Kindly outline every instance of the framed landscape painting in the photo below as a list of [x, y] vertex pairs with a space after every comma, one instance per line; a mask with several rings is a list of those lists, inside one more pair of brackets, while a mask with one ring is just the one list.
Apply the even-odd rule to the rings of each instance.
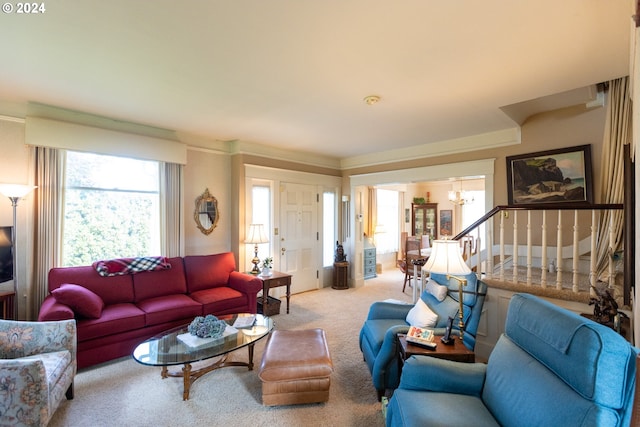
[[517, 205], [555, 203], [587, 204], [593, 202], [592, 187], [592, 173], [590, 145], [578, 146], [506, 157], [508, 201], [509, 205]]
[[440, 236], [452, 236], [452, 210], [440, 210]]

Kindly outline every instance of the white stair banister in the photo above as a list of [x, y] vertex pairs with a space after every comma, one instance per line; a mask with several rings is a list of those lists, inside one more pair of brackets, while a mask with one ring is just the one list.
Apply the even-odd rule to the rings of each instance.
[[541, 264], [541, 284], [542, 288], [546, 288], [547, 286], [548, 256], [547, 251], [547, 228], [546, 215], [547, 211], [543, 209], [542, 214], [542, 233]]
[[578, 292], [578, 272], [579, 250], [579, 239], [578, 214], [578, 210], [574, 210], [573, 240], [573, 259], [572, 270], [573, 274], [572, 281], [572, 288], [573, 292]]

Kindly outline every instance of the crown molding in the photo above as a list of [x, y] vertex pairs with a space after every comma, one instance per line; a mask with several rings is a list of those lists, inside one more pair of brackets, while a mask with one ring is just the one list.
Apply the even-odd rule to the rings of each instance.
[[419, 158], [437, 157], [447, 155], [467, 152], [518, 144], [521, 144], [521, 132], [519, 127], [514, 127], [482, 134], [430, 143], [412, 147], [402, 148], [347, 158], [341, 160], [341, 170], [412, 160]]
[[230, 145], [231, 154], [248, 154], [277, 160], [294, 162], [311, 166], [335, 169], [340, 169], [340, 159], [335, 157], [326, 156], [308, 152], [298, 151], [294, 149], [287, 149], [244, 141], [238, 140], [229, 141]]

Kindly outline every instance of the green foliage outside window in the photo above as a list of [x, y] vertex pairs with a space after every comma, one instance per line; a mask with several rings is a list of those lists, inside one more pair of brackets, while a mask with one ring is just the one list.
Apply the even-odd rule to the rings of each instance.
[[68, 152], [67, 161], [67, 187], [65, 191], [65, 208], [63, 232], [63, 266], [89, 265], [96, 260], [127, 257], [159, 255], [159, 216], [158, 169], [157, 162], [152, 162], [83, 153]]

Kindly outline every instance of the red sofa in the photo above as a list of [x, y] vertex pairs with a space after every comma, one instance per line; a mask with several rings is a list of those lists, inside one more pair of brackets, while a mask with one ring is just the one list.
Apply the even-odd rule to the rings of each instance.
[[244, 312], [256, 313], [257, 307], [256, 295], [262, 288], [262, 282], [256, 277], [236, 271], [235, 256], [230, 252], [213, 255], [167, 258], [171, 268], [116, 276], [103, 277], [91, 266], [56, 268], [51, 269], [48, 276], [48, 289], [50, 293], [41, 304], [38, 321], [77, 319], [77, 354], [78, 368], [86, 367], [131, 354], [136, 345], [165, 330], [188, 323], [195, 317], [210, 314], [219, 315]]

